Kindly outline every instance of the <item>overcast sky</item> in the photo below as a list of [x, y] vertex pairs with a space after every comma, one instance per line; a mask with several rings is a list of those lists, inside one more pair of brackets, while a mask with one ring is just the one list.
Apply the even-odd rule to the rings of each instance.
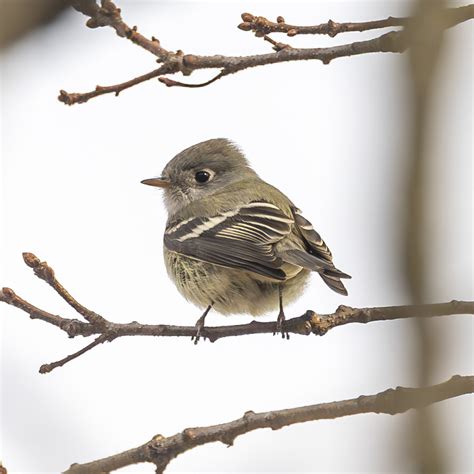
[[[352, 275], [347, 298], [331, 292], [316, 275], [304, 296], [286, 310], [289, 318], [310, 309], [326, 314], [342, 304], [358, 307], [408, 304], [400, 250], [401, 224], [405, 208], [404, 177], [411, 127], [406, 55], [380, 54], [339, 59], [326, 66], [314, 61], [262, 67], [235, 74], [202, 89], [167, 88], [154, 80], [114, 96], [101, 97], [69, 108], [55, 100], [60, 88], [79, 93], [129, 79], [157, 67], [152, 56], [104, 28], [87, 29], [82, 14], [69, 10], [54, 23], [14, 44], [2, 55], [2, 273], [0, 282], [41, 308], [68, 317], [78, 316], [22, 263], [21, 252], [33, 252], [53, 266], [60, 281], [83, 304], [113, 321], [192, 325], [201, 312], [183, 299], [167, 277], [162, 258], [162, 237], [166, 216], [159, 191], [139, 184], [142, 179], [158, 175], [169, 159], [186, 147], [207, 138], [226, 137], [238, 142], [261, 177], [280, 188], [301, 208], [332, 249], [337, 267]], [[87, 344], [83, 338], [67, 339], [63, 332], [2, 304], [1, 458], [10, 473], [58, 473], [74, 462], [86, 462], [140, 445], [156, 434], [171, 435], [184, 428], [230, 421], [248, 410], [263, 411], [350, 398], [417, 382], [412, 370], [416, 354], [414, 328], [410, 320], [343, 326], [320, 338], [293, 336], [288, 342], [268, 335], [233, 338], [194, 346], [188, 339], [125, 338], [106, 344], [45, 376], [38, 373], [40, 364], [57, 360]], [[448, 31], [430, 122], [429, 225], [426, 248], [430, 256], [430, 302], [472, 298], [472, 26], [467, 23]], [[409, 472], [415, 467], [402, 440], [409, 439], [411, 414], [395, 416], [365, 415], [293, 426], [274, 432], [262, 430], [240, 437], [231, 449], [219, 444], [202, 446], [179, 457], [169, 465], [169, 472]], [[199, 54], [251, 54], [269, 52], [269, 44], [235, 28], [244, 10], [273, 19], [282, 14], [289, 23], [314, 24], [326, 21], [361, 21], [408, 14], [408, 2], [214, 2], [136, 2], [117, 0], [126, 21], [144, 34], [158, 37], [165, 48]], [[441, 424], [440, 434], [454, 472], [472, 472], [472, 401], [465, 397], [437, 404], [432, 411]], [[473, 322], [467, 315], [432, 321], [438, 331], [440, 362], [432, 382], [473, 372], [472, 344]], [[333, 39], [320, 37], [292, 38], [293, 45], [324, 46], [376, 37], [381, 32], [344, 34]], [[205, 323], [212, 325], [250, 322], [246, 315], [225, 318], [211, 311]], [[213, 72], [201, 71], [184, 80], [195, 83], [212, 77]], [[140, 465], [122, 472], [153, 473], [153, 465]], [[261, 319], [275, 320], [275, 313]]]

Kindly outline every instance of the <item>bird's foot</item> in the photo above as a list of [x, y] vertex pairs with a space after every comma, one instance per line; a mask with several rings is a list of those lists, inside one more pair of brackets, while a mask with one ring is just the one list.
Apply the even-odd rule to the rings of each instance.
[[194, 344], [197, 345], [201, 337], [205, 340], [206, 339], [204, 322], [207, 314], [202, 315], [197, 321], [195, 325], [196, 330], [196, 334], [191, 337], [191, 341], [194, 341]]
[[196, 331], [196, 333], [193, 337], [192, 335], [191, 339], [196, 346], [200, 339], [201, 338], [206, 339], [204, 323], [207, 315], [211, 309], [212, 307], [212, 302], [206, 309], [202, 315], [197, 321], [195, 325]]
[[280, 332], [283, 339], [289, 339], [289, 333], [285, 330], [286, 320], [285, 315], [283, 311], [280, 311], [278, 315], [276, 323], [276, 327], [277, 331], [272, 334], [274, 335]]

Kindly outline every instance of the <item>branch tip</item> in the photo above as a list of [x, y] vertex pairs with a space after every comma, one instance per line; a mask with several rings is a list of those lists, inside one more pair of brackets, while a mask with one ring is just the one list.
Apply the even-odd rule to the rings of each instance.
[[41, 262], [40, 261], [40, 260], [37, 256], [32, 253], [28, 252], [23, 252], [22, 255], [24, 261], [26, 265], [33, 269], [39, 266]]
[[8, 304], [12, 303], [11, 302], [16, 296], [15, 292], [10, 288], [6, 287], [3, 287], [0, 293], [0, 301], [2, 301]]
[[255, 18], [254, 15], [251, 14], [247, 12], [245, 12], [241, 14], [241, 19], [245, 22], [249, 22], [247, 23], [253, 22]]

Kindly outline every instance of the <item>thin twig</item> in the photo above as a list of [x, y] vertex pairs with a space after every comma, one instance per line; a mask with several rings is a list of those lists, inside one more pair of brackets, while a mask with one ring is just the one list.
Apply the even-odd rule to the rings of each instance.
[[169, 72], [168, 66], [162, 66], [152, 71], [125, 82], [110, 86], [103, 86], [97, 85], [93, 91], [84, 94], [68, 93], [64, 90], [60, 90], [60, 94], [57, 99], [67, 105], [72, 105], [76, 103], [84, 103], [93, 98], [106, 94], [113, 93], [116, 97], [123, 91], [131, 87], [141, 83], [160, 76]]
[[162, 62], [168, 60], [175, 55], [161, 46], [160, 41], [154, 37], [149, 39], [139, 33], [136, 26], [130, 27], [121, 19], [121, 10], [110, 0], [101, 0], [101, 6], [99, 6], [95, 0], [67, 0], [76, 10], [91, 18], [85, 24], [90, 28], [96, 28], [106, 26], [112, 27], [116, 32], [118, 36], [127, 39], [156, 56]]
[[[180, 50], [173, 52], [162, 47], [157, 38], [148, 39], [137, 31], [137, 26], [129, 27], [122, 19], [120, 9], [110, 0], [102, 0], [100, 8], [94, 0], [69, 0], [76, 10], [90, 17], [86, 25], [92, 28], [108, 26], [114, 29], [119, 36], [129, 40], [153, 54], [165, 70], [157, 69], [120, 84], [108, 86], [98, 86], [94, 91], [83, 93], [71, 93], [61, 90], [58, 99], [68, 105], [86, 102], [92, 98], [111, 93], [118, 95], [121, 91], [162, 74], [174, 74], [180, 72], [186, 76], [197, 70], [206, 69], [217, 69], [221, 72], [211, 80], [201, 84], [189, 84], [166, 78], [160, 78], [161, 82], [169, 86], [176, 86], [197, 88], [212, 84], [223, 77], [250, 68], [266, 65], [292, 61], [311, 60], [319, 60], [326, 64], [337, 58], [379, 52], [403, 53], [408, 45], [403, 31], [393, 31], [370, 40], [323, 48], [293, 48], [266, 38], [274, 45], [275, 53], [246, 56], [226, 56], [220, 55], [202, 56], [184, 53]], [[357, 23], [340, 23], [331, 22], [311, 28], [319, 28], [320, 32], [327, 30], [327, 34], [345, 31], [363, 31], [361, 24], [366, 29], [382, 28], [400, 23], [404, 25], [405, 19], [390, 18], [373, 22]], [[466, 7], [446, 9], [445, 28], [450, 27], [467, 20], [474, 18], [474, 4]], [[252, 29], [252, 22], [245, 22], [239, 26], [243, 29]], [[244, 14], [244, 19], [261, 18], [248, 14]], [[297, 34], [306, 27], [297, 27]], [[274, 24], [281, 28], [284, 22]], [[248, 28], [241, 25], [250, 25]]]
[[100, 326], [104, 324], [105, 322], [104, 318], [80, 304], [58, 281], [55, 277], [54, 270], [45, 262], [41, 262], [39, 258], [32, 253], [24, 252], [23, 254], [23, 258], [26, 264], [33, 269], [36, 276], [49, 284], [62, 298], [91, 324]]
[[443, 383], [421, 388], [407, 388], [399, 387], [368, 396], [361, 396], [352, 399], [260, 413], [246, 412], [243, 417], [230, 422], [206, 427], [187, 428], [181, 432], [169, 437], [158, 435], [148, 442], [136, 448], [102, 459], [84, 464], [73, 464], [64, 474], [93, 474], [113, 471], [129, 465], [147, 462], [156, 464], [157, 472], [163, 472], [171, 461], [181, 454], [195, 447], [209, 443], [219, 442], [231, 447], [237, 437], [255, 430], [265, 428], [277, 430], [294, 424], [317, 420], [332, 419], [358, 414], [368, 413], [387, 414], [393, 415], [406, 412], [410, 409], [423, 407], [445, 400], [474, 392], [474, 376], [456, 376]]
[[349, 32], [359, 32], [390, 27], [405, 26], [409, 18], [399, 18], [391, 17], [381, 20], [362, 22], [354, 22], [338, 23], [330, 20], [326, 23], [308, 26], [302, 26], [287, 24], [282, 16], [278, 16], [275, 23], [262, 16], [256, 16], [250, 13], [243, 13], [241, 16], [243, 22], [237, 27], [244, 31], [253, 31], [258, 38], [273, 33], [284, 33], [291, 37], [298, 35], [327, 35], [334, 38], [338, 33]]
[[[24, 261], [35, 270], [35, 275], [45, 280], [67, 301], [77, 310], [81, 310], [87, 322], [75, 320], [52, 314], [38, 308], [17, 295], [9, 288], [3, 288], [0, 292], [0, 300], [25, 312], [33, 319], [38, 319], [55, 326], [67, 333], [69, 337], [82, 336], [101, 335], [105, 338], [98, 338], [94, 344], [85, 348], [74, 355], [48, 365], [52, 369], [61, 366], [103, 342], [127, 336], [184, 337], [190, 338], [196, 335], [196, 326], [154, 325], [133, 322], [125, 324], [115, 323], [85, 308], [70, 296], [69, 292], [58, 282], [51, 267], [31, 253], [24, 253]], [[365, 323], [388, 320], [412, 318], [428, 318], [441, 316], [465, 314], [474, 314], [474, 301], [452, 301], [447, 303], [364, 308], [355, 308], [340, 305], [334, 313], [321, 315], [309, 310], [304, 315], [290, 319], [285, 322], [285, 332], [303, 335], [323, 335], [333, 328], [352, 323]], [[260, 322], [255, 320], [247, 324], [211, 327], [205, 327], [202, 336], [213, 342], [223, 338], [256, 334], [274, 334], [277, 330], [277, 322]], [[89, 317], [94, 314], [94, 318]]]
[[20, 309], [28, 314], [31, 319], [39, 319], [55, 326], [66, 332], [70, 338], [80, 335], [86, 337], [98, 333], [98, 330], [91, 324], [74, 319], [70, 319], [59, 316], [40, 309], [18, 296], [14, 291], [9, 288], [2, 288], [0, 292], [0, 301], [1, 301]]
[[56, 368], [64, 365], [70, 361], [76, 358], [92, 349], [98, 345], [104, 343], [104, 342], [113, 340], [113, 337], [111, 337], [106, 334], [103, 334], [98, 337], [91, 343], [86, 346], [80, 350], [58, 361], [52, 363], [44, 364], [40, 367], [39, 372], [42, 374], [48, 373]]
[[[244, 31], [253, 31], [258, 38], [273, 33], [284, 33], [291, 37], [298, 35], [327, 35], [334, 38], [338, 33], [353, 32], [360, 32], [391, 27], [408, 27], [413, 18], [405, 17], [399, 18], [391, 16], [385, 19], [372, 21], [360, 22], [352, 22], [338, 23], [332, 20], [328, 20], [328, 22], [316, 25], [304, 26], [287, 24], [282, 16], [278, 16], [275, 23], [262, 16], [256, 16], [250, 13], [243, 13], [241, 16], [243, 22], [237, 27]], [[443, 28], [448, 28], [460, 22], [466, 17], [473, 17], [474, 13], [474, 5], [467, 5], [467, 6], [445, 9], [443, 17]]]
[[178, 81], [172, 79], [167, 77], [159, 77], [159, 81], [165, 84], [166, 86], [171, 87], [176, 86], [188, 88], [195, 88], [204, 87], [213, 83], [229, 73], [230, 72], [222, 71], [214, 77], [209, 80], [202, 83], [185, 83]]
[[284, 50], [282, 49], [292, 48], [292, 46], [288, 45], [288, 44], [276, 41], [274, 39], [267, 35], [264, 35], [263, 38], [266, 41], [272, 44], [273, 45], [273, 49], [278, 52], [279, 51]]

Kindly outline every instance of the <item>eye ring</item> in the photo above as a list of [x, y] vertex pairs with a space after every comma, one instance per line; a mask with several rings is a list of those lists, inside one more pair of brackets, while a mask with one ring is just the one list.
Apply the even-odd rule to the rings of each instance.
[[195, 181], [200, 184], [204, 184], [211, 180], [214, 175], [210, 170], [200, 170], [195, 173]]

